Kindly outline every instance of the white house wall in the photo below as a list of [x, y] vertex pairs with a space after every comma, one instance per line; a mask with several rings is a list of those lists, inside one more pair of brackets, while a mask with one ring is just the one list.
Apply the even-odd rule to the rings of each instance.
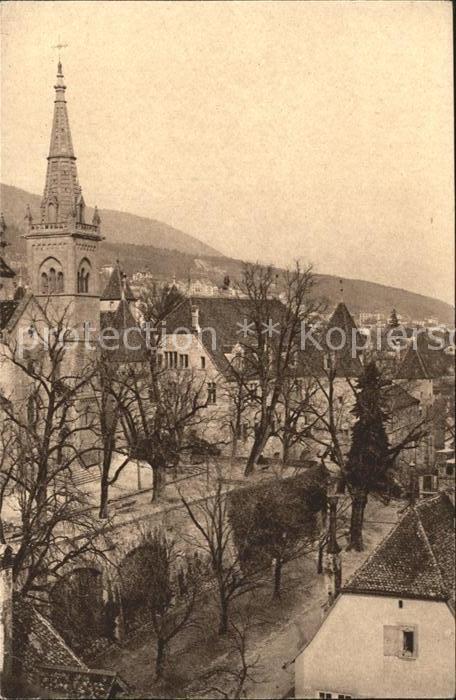
[[[318, 698], [320, 691], [348, 695], [356, 698], [453, 698], [455, 691], [455, 640], [454, 617], [445, 602], [403, 599], [403, 608], [399, 607], [399, 598], [365, 595], [343, 594], [337, 601], [312, 641], [295, 660], [295, 698]], [[413, 626], [417, 628], [417, 657], [413, 659], [384, 655], [384, 625]]]

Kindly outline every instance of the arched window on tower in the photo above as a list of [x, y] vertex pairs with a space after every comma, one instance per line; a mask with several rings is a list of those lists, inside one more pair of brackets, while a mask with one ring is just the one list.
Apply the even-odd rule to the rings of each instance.
[[49, 271], [49, 293], [52, 293], [51, 294], [56, 292], [56, 272], [55, 268], [51, 267]]
[[44, 271], [41, 275], [41, 293], [44, 294], [48, 294], [49, 292], [49, 284], [48, 275]]
[[78, 273], [77, 277], [78, 293], [88, 293], [90, 288], [90, 283], [89, 285], [90, 277], [90, 263], [85, 257], [80, 264]]
[[58, 293], [62, 293], [64, 290], [64, 274], [60, 261], [53, 257], [49, 257], [43, 261], [40, 267], [38, 275], [40, 289], [40, 293], [45, 295]]
[[47, 215], [48, 213], [48, 222], [51, 223], [56, 223], [57, 219], [57, 208], [55, 203], [54, 202], [50, 202], [49, 201]]

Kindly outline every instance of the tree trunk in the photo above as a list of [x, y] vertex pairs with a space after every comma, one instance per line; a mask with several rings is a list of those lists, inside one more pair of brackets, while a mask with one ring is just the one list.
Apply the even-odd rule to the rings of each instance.
[[319, 544], [318, 550], [317, 571], [318, 575], [323, 573], [323, 557], [325, 544]]
[[100, 499], [99, 518], [104, 519], [108, 518], [108, 497], [109, 489], [107, 475], [102, 475], [100, 487]]
[[166, 643], [164, 639], [160, 637], [157, 638], [156, 652], [155, 675], [157, 680], [161, 678], [163, 674], [163, 668], [165, 660], [166, 652]]
[[284, 439], [282, 442], [282, 461], [283, 465], [286, 465], [288, 461], [290, 452], [290, 446], [288, 440]]
[[234, 431], [233, 434], [232, 441], [231, 456], [233, 459], [236, 458], [238, 449], [238, 435], [236, 431]]
[[259, 430], [255, 437], [251, 452], [248, 458], [245, 471], [243, 476], [248, 476], [253, 473], [258, 460], [261, 455], [269, 437], [269, 426], [268, 426]]
[[153, 488], [151, 502], [156, 503], [160, 498], [163, 494], [165, 484], [164, 483], [164, 475], [162, 466], [153, 465], [152, 464], [153, 482]]
[[282, 561], [279, 557], [274, 560], [274, 570], [273, 577], [274, 581], [273, 598], [275, 600], [280, 599], [281, 591], [281, 585], [282, 565]]
[[228, 612], [229, 604], [227, 600], [220, 594], [220, 612], [219, 629], [218, 631], [219, 635], [225, 635], [228, 630]]
[[363, 529], [364, 513], [367, 502], [367, 494], [365, 491], [361, 491], [354, 494], [352, 498], [351, 520], [350, 527], [350, 541], [347, 550], [364, 551], [363, 536]]

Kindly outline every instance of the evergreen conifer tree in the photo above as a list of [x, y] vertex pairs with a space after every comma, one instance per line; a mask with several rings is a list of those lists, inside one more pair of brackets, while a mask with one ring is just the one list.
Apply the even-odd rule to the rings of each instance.
[[356, 401], [353, 412], [357, 419], [352, 430], [352, 442], [347, 459], [346, 480], [352, 499], [352, 510], [349, 547], [359, 551], [363, 550], [363, 540], [362, 536], [364, 512], [369, 493], [388, 494], [391, 486], [390, 471], [392, 456], [385, 427], [387, 416], [382, 404], [382, 393], [385, 383], [375, 363], [371, 362], [366, 367], [358, 382]]

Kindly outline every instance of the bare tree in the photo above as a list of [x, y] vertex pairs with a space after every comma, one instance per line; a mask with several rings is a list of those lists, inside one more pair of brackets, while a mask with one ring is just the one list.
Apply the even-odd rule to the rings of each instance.
[[191, 502], [180, 493], [182, 502], [194, 527], [195, 531], [193, 535], [183, 534], [184, 539], [191, 542], [192, 546], [203, 551], [209, 559], [216, 587], [219, 607], [219, 634], [226, 634], [228, 627], [230, 605], [234, 599], [258, 586], [258, 577], [243, 572], [239, 552], [235, 546], [233, 526], [229, 517], [229, 504], [221, 482], [217, 480], [213, 494]]
[[275, 416], [285, 382], [294, 371], [301, 347], [301, 337], [303, 326], [321, 307], [322, 303], [313, 297], [315, 280], [310, 267], [302, 270], [297, 263], [294, 269], [278, 274], [270, 267], [264, 267], [258, 264], [246, 264], [243, 273], [242, 290], [246, 298], [241, 305], [249, 318], [245, 318], [245, 337], [239, 341], [240, 350], [232, 362], [230, 370], [234, 380], [247, 393], [254, 415], [255, 428], [253, 445], [247, 461], [245, 474], [250, 475], [273, 432]]
[[230, 621], [228, 627], [228, 639], [231, 647], [230, 659], [227, 664], [213, 666], [194, 682], [192, 686], [198, 686], [198, 690], [194, 693], [190, 688], [191, 697], [214, 697], [239, 699], [245, 696], [245, 688], [247, 681], [254, 684], [259, 682], [258, 672], [261, 667], [259, 654], [252, 654], [250, 647], [252, 634], [255, 627], [261, 625], [262, 621], [255, 618], [252, 600], [249, 600], [240, 620], [236, 622]]
[[127, 612], [141, 608], [145, 616], [145, 623], [150, 623], [156, 638], [155, 672], [157, 680], [162, 676], [171, 641], [180, 633], [194, 623], [193, 616], [195, 605], [201, 582], [200, 574], [189, 556], [178, 553], [175, 542], [167, 538], [165, 534], [159, 530], [142, 532], [139, 545], [126, 560], [122, 568], [122, 594], [124, 608]]
[[213, 419], [206, 411], [208, 400], [206, 388], [203, 380], [199, 378], [190, 370], [177, 370], [171, 373], [159, 368], [152, 356], [148, 373], [140, 373], [133, 367], [125, 368], [122, 376], [119, 380], [116, 396], [116, 409], [119, 414], [129, 452], [134, 458], [142, 460], [150, 465], [153, 475], [153, 488], [152, 501], [158, 500], [163, 494], [166, 483], [166, 471], [170, 468], [175, 469], [182, 457], [198, 447], [209, 444], [201, 436], [204, 430]]
[[96, 463], [93, 437], [84, 420], [84, 406], [90, 398], [90, 384], [95, 372], [94, 364], [81, 348], [70, 341], [65, 312], [51, 318], [44, 306], [42, 318], [37, 318], [33, 324], [35, 337], [34, 349], [24, 349], [15, 344], [2, 348], [2, 359], [15, 374], [15, 397], [0, 395], [3, 445], [0, 512], [16, 543], [13, 572], [16, 589], [25, 595], [33, 595], [47, 588], [47, 577], [58, 577], [65, 566], [85, 555], [103, 555], [107, 548], [102, 531], [92, 513], [87, 496], [78, 485], [78, 477], [91, 462]]

